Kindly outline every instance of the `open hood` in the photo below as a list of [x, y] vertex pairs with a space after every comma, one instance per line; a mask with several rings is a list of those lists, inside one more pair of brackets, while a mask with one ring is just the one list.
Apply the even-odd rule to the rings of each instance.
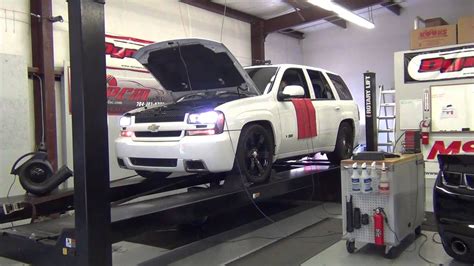
[[221, 43], [200, 39], [183, 39], [179, 40], [173, 40], [152, 44], [139, 49], [134, 56], [143, 66], [147, 68], [166, 90], [176, 92], [219, 89], [220, 88], [240, 87], [246, 86], [250, 91], [258, 93], [256, 86], [239, 63], [227, 48]]

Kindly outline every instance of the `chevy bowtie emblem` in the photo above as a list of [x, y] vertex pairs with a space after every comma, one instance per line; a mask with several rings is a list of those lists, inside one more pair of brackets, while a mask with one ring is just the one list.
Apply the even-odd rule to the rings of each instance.
[[156, 125], [157, 124], [153, 124], [149, 126], [148, 125], [148, 130], [152, 132], [156, 132], [158, 131], [160, 126]]

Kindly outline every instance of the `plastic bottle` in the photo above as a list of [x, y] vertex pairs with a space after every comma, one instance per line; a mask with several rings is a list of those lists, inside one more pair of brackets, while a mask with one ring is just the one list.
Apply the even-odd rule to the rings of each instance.
[[352, 183], [352, 192], [359, 193], [360, 191], [360, 180], [358, 171], [358, 167], [357, 163], [354, 163], [352, 166], [351, 185]]
[[389, 178], [388, 180], [387, 174], [387, 170], [385, 166], [385, 163], [383, 163], [382, 167], [382, 171], [380, 180], [379, 185], [379, 192], [382, 193], [389, 193], [390, 187]]
[[362, 166], [362, 172], [360, 180], [361, 184], [361, 191], [364, 193], [368, 193], [372, 192], [372, 168], [371, 166], [368, 170], [365, 162]]

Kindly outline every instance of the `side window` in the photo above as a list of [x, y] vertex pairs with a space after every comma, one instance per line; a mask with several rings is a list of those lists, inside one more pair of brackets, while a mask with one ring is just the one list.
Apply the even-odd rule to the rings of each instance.
[[351, 100], [353, 99], [351, 94], [348, 88], [340, 76], [328, 73], [327, 73], [329, 77], [333, 83], [338, 94], [340, 99], [343, 100]]
[[280, 83], [279, 92], [281, 92], [282, 91], [284, 87], [291, 85], [297, 85], [302, 86], [305, 92], [305, 98], [310, 98], [310, 96], [308, 86], [304, 75], [302, 69], [299, 69], [294, 68], [290, 69], [287, 69], [283, 75], [283, 76]]
[[313, 88], [316, 99], [327, 100], [334, 100], [335, 98], [329, 84], [326, 79], [322, 74], [321, 72], [312, 70], [308, 70], [308, 72]]

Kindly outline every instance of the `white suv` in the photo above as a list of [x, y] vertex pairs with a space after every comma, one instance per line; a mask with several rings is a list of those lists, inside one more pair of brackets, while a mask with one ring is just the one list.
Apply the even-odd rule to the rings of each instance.
[[358, 135], [359, 121], [358, 108], [343, 80], [336, 74], [316, 68], [290, 64], [257, 66], [243, 68], [223, 44], [207, 40], [195, 39], [182, 39], [152, 44], [142, 48], [135, 54], [135, 58], [147, 68], [164, 88], [172, 92], [174, 102], [166, 105], [139, 108], [124, 114], [120, 121], [121, 135], [116, 141], [116, 150], [119, 166], [134, 170], [143, 177], [162, 178], [176, 172], [225, 172], [238, 169], [250, 182], [264, 182], [269, 176], [274, 160], [323, 152], [334, 163], [350, 157]]

